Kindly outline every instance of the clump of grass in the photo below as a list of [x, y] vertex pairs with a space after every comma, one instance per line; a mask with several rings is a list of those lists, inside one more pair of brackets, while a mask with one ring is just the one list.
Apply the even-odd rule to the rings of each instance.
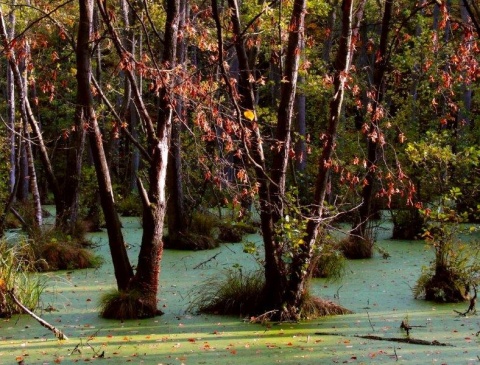
[[7, 294], [7, 290], [15, 290], [16, 297], [28, 308], [32, 310], [37, 306], [45, 285], [41, 277], [31, 274], [35, 269], [35, 263], [34, 254], [29, 244], [25, 238], [21, 238], [18, 242], [12, 245], [3, 240], [0, 241], [0, 317], [8, 317], [21, 311]]
[[245, 222], [227, 222], [221, 224], [219, 228], [220, 230], [218, 238], [221, 242], [227, 242], [236, 243], [241, 242], [245, 234], [249, 234], [256, 233], [256, 228], [252, 225]]
[[77, 245], [61, 242], [53, 241], [41, 245], [38, 249], [39, 256], [44, 264], [39, 267], [43, 270], [53, 271], [58, 270], [68, 270], [90, 268], [96, 268], [102, 265], [102, 261], [101, 257], [94, 255], [91, 251]]
[[[275, 310], [265, 312], [265, 281], [263, 272], [259, 270], [245, 273], [241, 268], [227, 270], [223, 276], [216, 276], [207, 280], [194, 295], [194, 297], [189, 307], [190, 311], [195, 310], [202, 313], [233, 315], [250, 318], [250, 321], [256, 322], [259, 321], [263, 322], [275, 318], [282, 318], [282, 314]], [[343, 307], [333, 302], [317, 298], [310, 295], [308, 292], [304, 294], [299, 312], [302, 319], [310, 319], [328, 315], [346, 314], [351, 312]]]
[[207, 212], [196, 212], [192, 214], [190, 222], [184, 232], [176, 232], [172, 236], [171, 234], [164, 236], [163, 240], [165, 248], [185, 250], [206, 250], [215, 248], [219, 246], [219, 242], [217, 238], [218, 234], [218, 229], [220, 222], [217, 216]]
[[349, 314], [353, 312], [334, 302], [327, 300], [322, 299], [311, 295], [307, 292], [304, 296], [301, 306], [300, 313], [300, 317], [303, 319], [312, 319], [321, 317], [325, 316]]
[[187, 233], [176, 233], [172, 241], [170, 234], [163, 237], [164, 248], [183, 250], [207, 250], [219, 247], [219, 242], [213, 237], [205, 236], [189, 232]]
[[137, 319], [151, 317], [164, 314], [156, 308], [156, 298], [148, 298], [139, 291], [134, 289], [125, 291], [120, 291], [116, 289], [111, 290], [103, 295], [100, 300], [100, 312], [102, 317], [108, 319], [118, 319], [122, 320], [127, 319]]
[[40, 229], [32, 233], [32, 247], [37, 259], [37, 270], [42, 271], [69, 270], [75, 269], [94, 268], [100, 267], [104, 260], [99, 256], [95, 255], [87, 246], [92, 245], [89, 241], [85, 239], [85, 232], [79, 226], [72, 235], [66, 234], [59, 229], [55, 228], [48, 230], [44, 229]]
[[261, 312], [264, 305], [263, 300], [265, 283], [264, 274], [260, 271], [254, 271], [245, 273], [241, 268], [226, 270], [223, 276], [219, 275], [209, 279], [203, 283], [195, 294], [191, 303], [189, 309], [204, 313], [235, 315], [246, 316], [255, 315]]
[[330, 237], [326, 236], [327, 237], [321, 237], [319, 243], [317, 243], [312, 260], [312, 263], [310, 267], [312, 277], [317, 278], [326, 278], [332, 281], [337, 281], [341, 280], [345, 273], [346, 265], [346, 259], [343, 253], [339, 248], [339, 243]]
[[350, 235], [340, 242], [340, 249], [343, 253], [346, 258], [351, 259], [359, 259], [372, 258], [374, 251], [374, 240], [370, 238], [363, 238], [358, 236]]
[[213, 237], [217, 236], [217, 229], [220, 224], [219, 218], [211, 213], [205, 212], [196, 212], [192, 214], [191, 220], [189, 226], [189, 231], [196, 234], [204, 236]]
[[427, 300], [439, 302], [461, 302], [469, 299], [470, 289], [477, 286], [479, 281], [480, 266], [478, 260], [480, 253], [480, 249], [479, 242], [474, 241], [467, 244], [460, 241], [456, 235], [457, 233], [455, 228], [439, 225], [431, 227], [424, 233], [425, 240], [435, 249], [435, 259], [428, 267], [424, 267], [420, 276], [413, 288], [413, 293], [415, 298], [423, 297]]

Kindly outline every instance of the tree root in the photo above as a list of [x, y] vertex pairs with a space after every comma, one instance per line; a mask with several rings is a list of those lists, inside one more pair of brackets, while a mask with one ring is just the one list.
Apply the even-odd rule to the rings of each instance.
[[456, 313], [462, 316], [466, 317], [468, 313], [476, 314], [476, 307], [477, 293], [477, 289], [478, 288], [474, 287], [474, 296], [470, 299], [470, 303], [468, 308], [465, 312], [461, 312], [456, 310], [452, 310]]
[[26, 313], [36, 320], [44, 327], [48, 329], [53, 332], [56, 338], [60, 340], [68, 340], [67, 336], [61, 331], [38, 316], [29, 309], [22, 304], [16, 297], [14, 294], [14, 290], [10, 288], [7, 292], [11, 299]]
[[[442, 343], [436, 340], [430, 341], [419, 339], [412, 338], [406, 337], [408, 338], [384, 337], [372, 335], [353, 335], [353, 337], [372, 340], [385, 341], [404, 343], [419, 345], [436, 346], [447, 346], [454, 347], [454, 345], [447, 343]], [[315, 335], [328, 336], [345, 336], [344, 334], [338, 333], [320, 332], [316, 332]]]

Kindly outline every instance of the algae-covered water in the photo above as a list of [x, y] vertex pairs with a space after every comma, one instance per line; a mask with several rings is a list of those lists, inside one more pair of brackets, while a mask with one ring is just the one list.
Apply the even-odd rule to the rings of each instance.
[[[46, 274], [47, 286], [37, 313], [68, 336], [69, 341], [57, 341], [50, 331], [28, 316], [23, 315], [0, 321], [0, 364], [65, 364], [94, 362], [105, 364], [312, 364], [389, 364], [398, 363], [421, 364], [478, 364], [480, 360], [480, 338], [475, 335], [480, 329], [480, 319], [476, 316], [461, 317], [452, 310], [465, 311], [469, 304], [441, 305], [413, 299], [411, 288], [420, 274], [422, 265], [427, 265], [433, 256], [423, 242], [389, 241], [389, 229], [381, 231], [378, 244], [390, 253], [390, 259], [383, 259], [380, 254], [369, 260], [349, 261], [345, 278], [341, 282], [332, 284], [320, 279], [313, 281], [311, 288], [314, 294], [337, 302], [354, 311], [351, 315], [330, 317], [299, 323], [288, 323], [265, 325], [248, 323], [247, 319], [225, 316], [197, 315], [186, 312], [192, 294], [200, 284], [236, 265], [241, 265], [244, 270], [255, 267], [254, 258], [242, 252], [243, 244], [226, 244], [216, 250], [195, 252], [167, 250], [162, 261], [161, 286], [159, 293], [159, 305], [166, 314], [152, 319], [129, 321], [104, 320], [98, 317], [98, 300], [102, 293], [116, 287], [105, 233], [91, 233], [91, 238], [96, 244], [98, 253], [107, 259], [100, 269]], [[410, 337], [428, 341], [438, 341], [452, 346], [428, 346], [361, 338], [356, 336], [372, 335], [387, 338], [405, 338], [406, 334], [399, 328], [403, 319], [413, 326]], [[133, 262], [135, 262], [142, 231], [137, 218], [123, 218], [124, 230]], [[260, 243], [260, 236], [252, 235], [246, 239]], [[215, 258], [199, 266], [217, 254]]]

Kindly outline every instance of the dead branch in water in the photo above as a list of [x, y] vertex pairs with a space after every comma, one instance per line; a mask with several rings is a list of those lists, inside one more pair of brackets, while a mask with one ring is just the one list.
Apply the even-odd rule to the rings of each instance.
[[10, 288], [7, 292], [11, 299], [26, 313], [36, 320], [44, 327], [48, 329], [53, 332], [56, 338], [60, 340], [68, 340], [67, 336], [61, 331], [38, 316], [29, 309], [22, 304], [16, 297], [14, 294], [14, 290]]
[[[439, 346], [449, 346], [454, 347], [454, 345], [447, 343], [442, 343], [436, 340], [430, 341], [420, 339], [410, 338], [406, 338], [384, 337], [372, 335], [352, 335], [353, 337], [365, 339], [394, 342], [414, 344], [416, 345]], [[316, 332], [315, 335], [328, 336], [338, 336], [349, 337], [345, 335], [340, 333]]]
[[200, 263], [194, 267], [193, 268], [193, 269], [197, 269], [203, 266], [209, 262], [215, 259], [216, 259], [216, 257], [222, 252], [219, 252], [217, 253], [208, 259]]

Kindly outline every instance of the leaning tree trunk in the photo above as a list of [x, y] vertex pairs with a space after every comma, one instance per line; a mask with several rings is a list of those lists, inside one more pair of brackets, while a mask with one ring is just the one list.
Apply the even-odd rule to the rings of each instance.
[[79, 0], [79, 9], [80, 13], [76, 52], [77, 72], [77, 105], [79, 116], [83, 119], [82, 123], [88, 126], [88, 134], [98, 183], [100, 199], [105, 219], [111, 253], [118, 290], [126, 290], [133, 276], [133, 270], [129, 261], [118, 215], [116, 210], [109, 170], [104, 151], [102, 137], [93, 107], [93, 98], [90, 86], [91, 76], [90, 39], [93, 11], [93, 0]]
[[318, 168], [315, 186], [315, 192], [313, 206], [308, 223], [304, 244], [300, 245], [299, 250], [294, 257], [291, 265], [289, 287], [286, 294], [289, 312], [294, 313], [300, 308], [306, 288], [308, 270], [304, 269], [310, 264], [319, 230], [323, 220], [324, 205], [329, 177], [331, 173], [331, 161], [335, 147], [342, 109], [346, 83], [352, 57], [352, 30], [353, 0], [342, 0], [342, 32], [334, 65], [335, 69], [334, 82], [334, 93], [329, 105], [329, 120], [323, 143], [323, 150], [318, 162]]
[[[39, 228], [43, 222], [43, 217], [41, 201], [38, 185], [37, 174], [34, 162], [34, 157], [31, 139], [29, 130], [28, 121], [27, 119], [22, 118], [23, 136], [25, 139], [24, 143], [25, 147], [25, 160], [27, 167], [26, 171], [28, 172], [28, 183], [27, 192], [31, 191], [33, 199], [34, 215], [35, 224]], [[22, 111], [22, 115], [27, 115], [25, 107], [25, 100], [29, 97], [26, 93], [28, 89], [25, 88], [24, 100], [20, 100]], [[28, 85], [28, 72], [27, 67], [23, 67], [23, 85]], [[30, 54], [30, 47], [28, 42], [26, 42], [25, 48], [28, 55]]]

